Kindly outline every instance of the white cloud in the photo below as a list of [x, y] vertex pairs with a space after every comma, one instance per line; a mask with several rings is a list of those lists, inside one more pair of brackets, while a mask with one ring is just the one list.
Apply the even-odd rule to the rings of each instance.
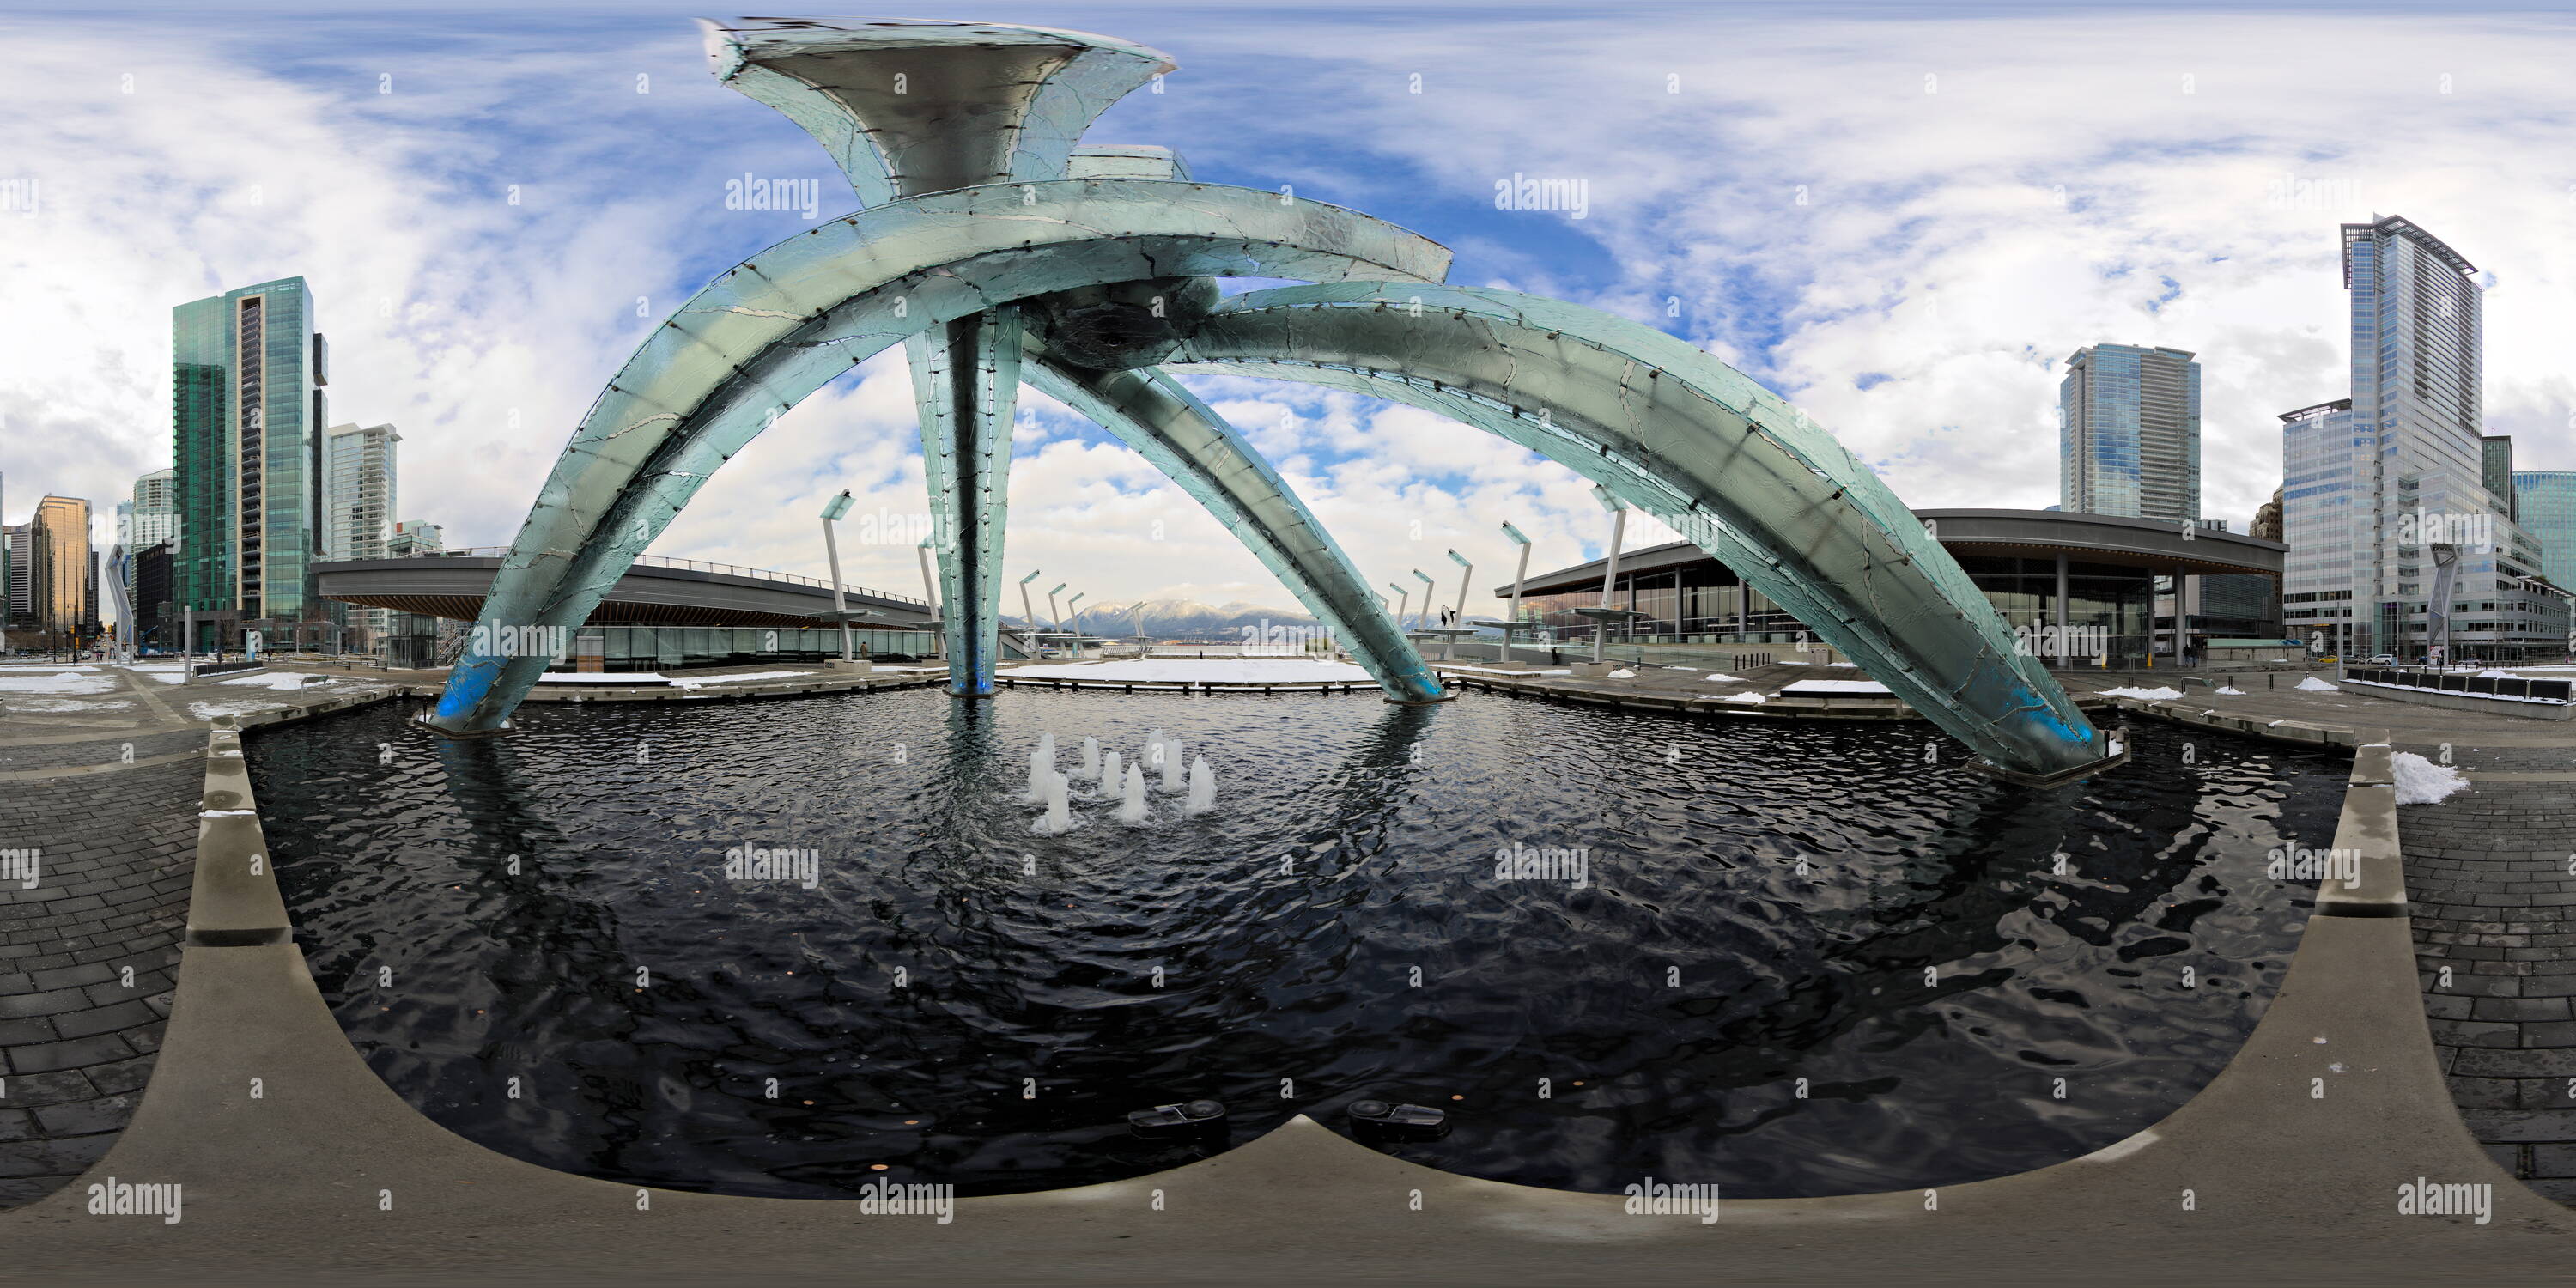
[[[2129, 12], [1862, 21], [1656, 11], [1616, 22], [1506, 9], [1487, 19], [1222, 21], [1159, 32], [1153, 11], [1051, 19], [1164, 44], [1185, 64], [1165, 95], [1120, 106], [1101, 137], [1178, 144], [1203, 172], [1345, 202], [1415, 226], [1461, 250], [1460, 280], [1558, 294], [1680, 331], [1794, 398], [1918, 505], [2052, 503], [2058, 363], [2076, 346], [2106, 340], [2191, 348], [2205, 365], [2205, 512], [2242, 522], [2278, 481], [2277, 413], [2345, 390], [2336, 222], [2403, 212], [2486, 267], [2490, 428], [2515, 433], [2525, 467], [2576, 467], [2576, 384], [2561, 356], [2576, 327], [2576, 196], [2564, 141], [2576, 36], [2507, 18]], [[45, 489], [112, 504], [136, 474], [168, 462], [168, 308], [226, 288], [293, 272], [310, 278], [334, 344], [333, 417], [403, 429], [403, 514], [444, 523], [455, 542], [506, 543], [573, 424], [650, 323], [711, 275], [797, 226], [718, 208], [725, 174], [830, 175], [820, 150], [775, 114], [711, 84], [686, 26], [654, 20], [614, 45], [464, 40], [442, 55], [407, 48], [395, 23], [290, 79], [243, 55], [140, 41], [60, 20], [19, 29], [0, 107], [13, 143], [0, 175], [40, 180], [40, 213], [0, 216], [0, 262], [14, 306], [0, 315], [0, 458], [13, 520]], [[1516, 448], [1419, 412], [1272, 382], [1192, 377], [1295, 483], [1375, 584], [1451, 577], [1450, 546], [1476, 561], [1480, 589], [1509, 576], [1505, 517], [1533, 536], [1542, 570], [1597, 553], [1607, 524], [1580, 478]], [[1150, 597], [1291, 602], [1223, 528], [1136, 457], [1033, 395], [1012, 484], [1011, 575], [1038, 565], [1112, 603]], [[907, 379], [891, 355], [807, 402], [718, 473], [656, 551], [819, 574], [816, 514], [845, 485], [863, 514], [896, 520], [924, 509]], [[1491, 211], [1491, 181], [1514, 171], [1591, 180], [1588, 217]], [[843, 550], [849, 579], [917, 595], [917, 560], [892, 521]], [[394, 95], [373, 95], [378, 62], [392, 68]], [[1666, 539], [1641, 519], [1631, 544]]]

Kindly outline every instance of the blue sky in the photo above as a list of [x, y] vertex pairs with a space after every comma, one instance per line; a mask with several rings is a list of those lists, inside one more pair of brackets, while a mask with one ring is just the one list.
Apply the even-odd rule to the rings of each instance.
[[[1202, 177], [1351, 205], [1451, 245], [1454, 281], [1559, 295], [1672, 329], [1796, 400], [1918, 505], [2047, 505], [2055, 500], [2054, 390], [2067, 351], [2100, 340], [2196, 350], [2205, 363], [2205, 513], [2242, 523], [2279, 480], [2277, 413], [2345, 392], [2335, 224], [2398, 212], [2439, 233], [2487, 271], [2489, 432], [2514, 432], [2526, 468], [2576, 468], [2576, 384], [2563, 357], [2576, 326], [2575, 33], [2564, 16], [2512, 8], [2424, 17], [2396, 7], [2175, 5], [1406, 7], [997, 5], [904, 12], [1090, 29], [1163, 48], [1182, 70], [1110, 111], [1091, 138], [1176, 146]], [[19, 521], [42, 490], [107, 499], [168, 458], [167, 312], [171, 304], [276, 275], [307, 275], [334, 343], [333, 416], [403, 430], [403, 516], [442, 523], [457, 544], [505, 544], [574, 422], [647, 328], [709, 278], [807, 224], [801, 213], [724, 210], [726, 177], [820, 179], [823, 218], [854, 205], [818, 146], [782, 118], [708, 77], [689, 6], [485, 6], [325, 15], [289, 6], [189, 12], [179, 41], [169, 11], [12, 12], [0, 28], [18, 66], [0, 82], [1, 178], [36, 179], [43, 202], [0, 239], [0, 267], [15, 285], [0, 393], [0, 514]], [[1444, 566], [1446, 547], [1504, 569], [1503, 517], [1536, 537], [1543, 567], [1596, 554], [1602, 525], [1581, 481], [1553, 464], [1421, 413], [1256, 381], [1193, 379], [1276, 457], [1375, 581]], [[1290, 602], [1254, 561], [1139, 460], [1031, 394], [1014, 470], [1012, 566], [1081, 567], [1097, 597]], [[842, 486], [870, 513], [923, 508], [900, 363], [881, 362], [816, 396], [728, 466], [655, 549], [662, 553], [819, 572], [812, 514]], [[1587, 216], [1494, 209], [1493, 182], [1515, 173], [1586, 180]], [[901, 590], [917, 581], [908, 547], [858, 545], [850, 577]]]

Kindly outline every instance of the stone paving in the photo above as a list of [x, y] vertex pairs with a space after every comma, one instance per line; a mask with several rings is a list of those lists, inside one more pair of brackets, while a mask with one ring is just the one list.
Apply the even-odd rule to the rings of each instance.
[[296, 705], [360, 691], [361, 685], [343, 679], [297, 693], [215, 682], [171, 684], [143, 672], [98, 666], [75, 673], [105, 692], [75, 693], [34, 682], [68, 667], [0, 665], [0, 852], [34, 852], [35, 873], [0, 881], [0, 1210], [32, 1201], [68, 1182], [103, 1155], [127, 1122], [150, 1074], [170, 1005], [191, 888], [207, 716]]
[[[111, 667], [88, 672], [110, 687], [98, 693], [27, 692], [10, 681], [61, 669], [0, 666], [0, 850], [39, 852], [37, 883], [0, 882], [0, 1210], [47, 1195], [89, 1166], [115, 1141], [148, 1078], [168, 1009], [192, 874], [204, 731], [211, 716], [290, 706], [432, 676], [330, 672], [328, 685], [296, 693], [212, 681], [178, 685]], [[2186, 690], [2238, 713], [2350, 725], [2437, 760], [2447, 751], [2474, 787], [2439, 804], [2403, 807], [2401, 825], [2426, 1011], [2445, 1072], [2469, 1128], [2493, 1156], [2545, 1196], [2576, 1204], [2576, 831], [2576, 727], [2413, 705], [2361, 694], [2298, 691], [2297, 673], [2235, 677], [2241, 697]], [[1637, 682], [1585, 682], [1672, 695], [1733, 692], [1694, 673], [1642, 667]], [[2070, 690], [2156, 685], [2169, 677], [2069, 674]], [[1783, 667], [1743, 678], [1765, 685], [1811, 670]]]
[[[2401, 806], [2398, 822], [2426, 1013], [2442, 1067], [2467, 1127], [2493, 1157], [2537, 1191], [2562, 1203], [2576, 1204], [2576, 853], [2576, 728], [2570, 724], [2436, 708], [2347, 690], [2328, 693], [2300, 691], [2287, 675], [2266, 690], [2239, 678], [2242, 697], [2219, 697], [2197, 686], [2187, 692], [2229, 712], [2348, 725], [2436, 763], [2448, 762], [2468, 775], [2471, 789], [2436, 804]], [[2156, 679], [2130, 675], [2117, 684], [2153, 688]], [[2073, 688], [2112, 687], [2112, 682], [2080, 677]]]

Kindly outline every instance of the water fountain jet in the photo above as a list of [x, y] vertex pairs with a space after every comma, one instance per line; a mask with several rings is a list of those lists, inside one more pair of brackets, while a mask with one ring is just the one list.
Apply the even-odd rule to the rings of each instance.
[[1127, 769], [1123, 799], [1116, 816], [1120, 821], [1133, 825], [1140, 825], [1146, 822], [1148, 817], [1144, 776], [1140, 766], [1130, 765]]
[[1196, 816], [1210, 811], [1214, 808], [1215, 786], [1214, 776], [1203, 756], [1193, 762], [1189, 774], [1188, 790], [1184, 802], [1184, 816]]

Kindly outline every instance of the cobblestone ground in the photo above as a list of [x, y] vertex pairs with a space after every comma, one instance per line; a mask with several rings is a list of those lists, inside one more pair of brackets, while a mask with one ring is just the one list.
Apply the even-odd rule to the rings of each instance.
[[191, 884], [207, 719], [355, 692], [358, 685], [339, 680], [304, 697], [251, 685], [173, 684], [140, 672], [101, 667], [86, 670], [0, 665], [0, 853], [21, 863], [32, 852], [35, 868], [1, 867], [0, 892], [0, 1210], [33, 1201], [69, 1182], [103, 1155], [127, 1122], [149, 1077], [173, 994]]
[[[2500, 1162], [2553, 1200], [2576, 1202], [2576, 921], [2576, 747], [2455, 750], [2455, 759], [2469, 774], [2473, 789], [2436, 804], [2400, 807], [2400, 831], [2407, 862], [2412, 922], [2432, 1032], [2455, 1098], [2472, 1132]], [[2417, 747], [2430, 758], [2439, 748]]]

